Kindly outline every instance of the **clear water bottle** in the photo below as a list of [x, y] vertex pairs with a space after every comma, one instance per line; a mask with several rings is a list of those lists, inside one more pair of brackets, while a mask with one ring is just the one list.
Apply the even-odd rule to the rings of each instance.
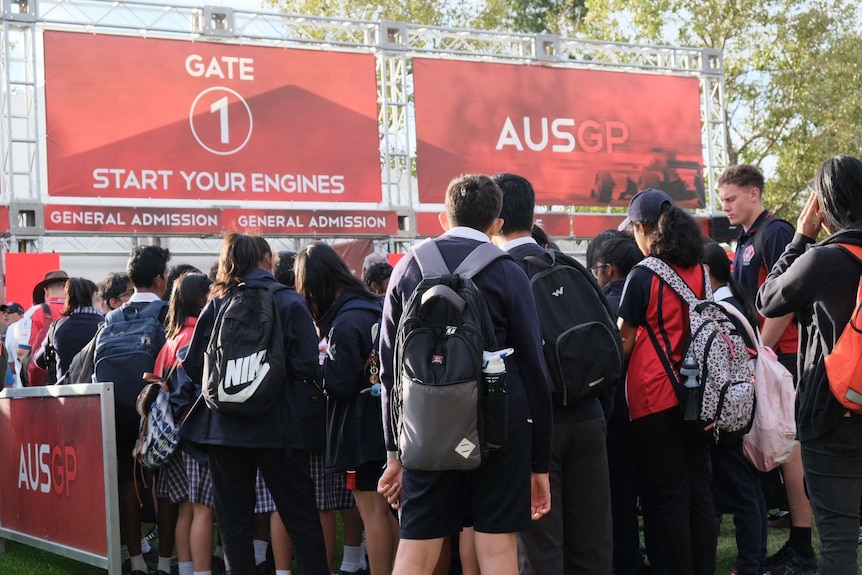
[[687, 356], [682, 364], [680, 368], [680, 375], [685, 401], [684, 412], [683, 416], [685, 421], [699, 421], [702, 390], [698, 377], [700, 372], [698, 364], [691, 356]]

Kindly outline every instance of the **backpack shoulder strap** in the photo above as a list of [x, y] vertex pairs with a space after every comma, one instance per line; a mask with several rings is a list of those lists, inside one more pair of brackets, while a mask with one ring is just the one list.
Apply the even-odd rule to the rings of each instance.
[[837, 244], [833, 244], [838, 246], [855, 258], [862, 264], [862, 246], [844, 243], [839, 243]]
[[[656, 275], [663, 281], [678, 295], [692, 307], [696, 306], [700, 298], [698, 298], [690, 287], [672, 267], [658, 258], [650, 256], [646, 258], [639, 263], [637, 265], [650, 271]], [[704, 286], [706, 295], [705, 300], [712, 300], [712, 292], [708, 274], [705, 267], [701, 265], [704, 275]]]
[[755, 329], [744, 315], [737, 307], [727, 301], [717, 301], [716, 303], [723, 308], [726, 313], [736, 318], [746, 331], [750, 341], [755, 343], [759, 348], [762, 344], [762, 342], [759, 329]]
[[443, 258], [435, 240], [427, 240], [411, 248], [415, 259], [420, 268], [423, 278], [432, 277], [442, 277], [451, 273]]
[[162, 309], [168, 305], [168, 302], [160, 299], [149, 303], [137, 313], [137, 318], [154, 318], [158, 320]]
[[557, 252], [549, 249], [545, 249], [544, 257], [534, 256], [528, 256], [524, 258], [524, 261], [544, 270], [553, 267], [557, 262]]
[[45, 315], [46, 319], [46, 320], [49, 324], [53, 319], [52, 315], [52, 311], [50, 305], [46, 303], [42, 303], [41, 306]]
[[453, 273], [460, 276], [470, 279], [480, 272], [493, 262], [498, 259], [509, 256], [501, 249], [489, 242], [482, 242], [463, 260]]
[[754, 230], [754, 238], [753, 245], [756, 257], [759, 257], [764, 267], [767, 266], [765, 256], [763, 253], [764, 249], [763, 245], [766, 231], [772, 224], [779, 222], [783, 222], [791, 225], [787, 221], [771, 213], [769, 213], [760, 227]]

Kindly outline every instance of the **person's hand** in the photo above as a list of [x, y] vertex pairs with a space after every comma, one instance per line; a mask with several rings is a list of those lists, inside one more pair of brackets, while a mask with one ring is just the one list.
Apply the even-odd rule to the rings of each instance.
[[549, 473], [531, 473], [531, 517], [534, 521], [541, 518], [551, 510], [551, 500], [549, 480]]
[[399, 509], [401, 503], [403, 467], [400, 460], [389, 457], [385, 468], [378, 482], [377, 490], [388, 502], [393, 509]]
[[820, 231], [822, 224], [819, 213], [820, 210], [816, 192], [811, 192], [804, 207], [797, 220], [797, 231], [804, 236], [813, 240], [817, 237]]

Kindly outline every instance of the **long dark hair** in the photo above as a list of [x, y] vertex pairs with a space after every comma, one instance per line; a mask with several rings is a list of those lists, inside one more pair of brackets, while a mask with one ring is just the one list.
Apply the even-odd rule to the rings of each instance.
[[840, 155], [825, 161], [818, 170], [813, 183], [813, 187], [818, 196], [822, 221], [831, 234], [850, 228], [862, 229], [862, 161], [852, 156]]
[[362, 281], [351, 273], [344, 261], [335, 250], [326, 244], [317, 242], [309, 245], [297, 253], [295, 264], [296, 289], [305, 298], [314, 319], [319, 319], [333, 306], [338, 292], [348, 291], [353, 292], [369, 300], [375, 301], [379, 300], [378, 296], [369, 290]]
[[217, 297], [225, 297], [231, 289], [241, 283], [248, 272], [260, 265], [271, 252], [268, 242], [259, 236], [254, 236], [231, 232], [225, 238], [219, 258], [216, 280], [211, 289], [211, 295]]
[[186, 320], [191, 317], [198, 317], [206, 303], [208, 293], [212, 281], [206, 276], [200, 273], [189, 272], [182, 275], [174, 282], [169, 302], [169, 308], [166, 320], [166, 338], [176, 337], [180, 332]]
[[65, 304], [62, 313], [63, 316], [71, 316], [75, 309], [82, 307], [93, 307], [93, 295], [99, 290], [95, 283], [88, 279], [79, 277], [73, 277], [66, 282], [65, 289]]
[[675, 206], [669, 206], [659, 217], [655, 224], [644, 223], [647, 235], [651, 242], [649, 255], [684, 268], [690, 268], [702, 261], [702, 254], [703, 236], [699, 227], [692, 217], [685, 211]]
[[719, 282], [729, 286], [734, 297], [743, 307], [744, 315], [752, 326], [758, 326], [758, 315], [751, 299], [744, 287], [732, 278], [730, 262], [726, 251], [716, 242], [709, 238], [704, 241], [703, 263], [709, 266], [710, 275]]

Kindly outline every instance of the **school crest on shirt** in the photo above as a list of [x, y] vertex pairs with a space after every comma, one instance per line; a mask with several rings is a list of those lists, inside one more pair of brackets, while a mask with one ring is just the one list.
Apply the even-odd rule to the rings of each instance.
[[755, 253], [755, 249], [753, 244], [748, 244], [744, 249], [742, 255], [742, 261], [743, 265], [748, 265], [754, 257]]

